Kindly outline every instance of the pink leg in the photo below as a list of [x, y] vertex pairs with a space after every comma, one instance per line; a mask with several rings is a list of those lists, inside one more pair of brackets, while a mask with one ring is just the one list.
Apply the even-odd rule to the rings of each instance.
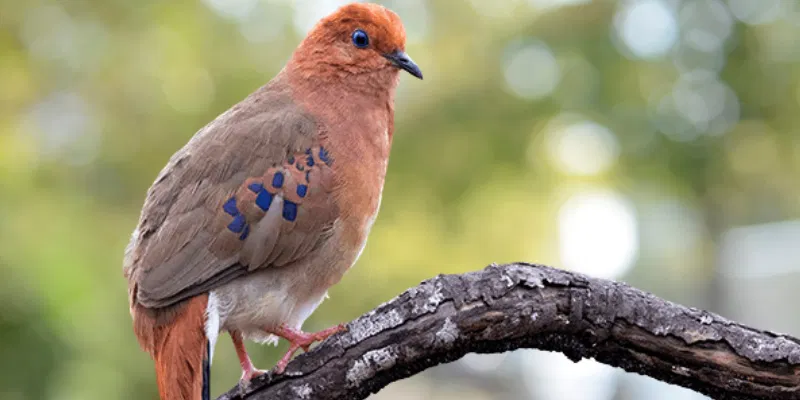
[[252, 379], [265, 373], [267, 371], [256, 369], [254, 366], [247, 352], [243, 342], [243, 338], [241, 332], [237, 331], [231, 331], [230, 333], [235, 349], [238, 358], [242, 369], [242, 374], [241, 381], [249, 382]]
[[275, 335], [283, 338], [290, 342], [290, 346], [288, 351], [278, 363], [275, 370], [278, 374], [282, 373], [296, 351], [301, 348], [305, 351], [308, 351], [311, 345], [316, 342], [321, 341], [335, 334], [346, 330], [343, 323], [316, 333], [307, 333], [302, 331], [289, 328], [285, 324], [281, 324], [281, 326], [275, 330], [269, 332]]

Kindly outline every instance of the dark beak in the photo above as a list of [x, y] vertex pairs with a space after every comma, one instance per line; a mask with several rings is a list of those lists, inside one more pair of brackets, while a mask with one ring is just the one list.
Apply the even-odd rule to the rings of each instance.
[[383, 55], [397, 67], [406, 71], [411, 74], [411, 75], [420, 79], [423, 79], [423, 75], [421, 70], [409, 56], [404, 52], [399, 50], [392, 53], [387, 54]]

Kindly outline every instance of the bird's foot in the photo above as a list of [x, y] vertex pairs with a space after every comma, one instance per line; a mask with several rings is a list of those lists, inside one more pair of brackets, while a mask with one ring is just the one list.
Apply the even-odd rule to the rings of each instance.
[[286, 353], [276, 366], [276, 373], [282, 373], [296, 351], [302, 348], [306, 353], [312, 344], [316, 342], [322, 341], [335, 334], [346, 330], [345, 326], [342, 324], [314, 333], [309, 333], [287, 327], [284, 323], [278, 329], [271, 333], [283, 338], [290, 342], [290, 347]]
[[267, 370], [257, 369], [251, 365], [248, 369], [243, 367], [242, 371], [242, 375], [240, 380], [244, 382], [248, 382], [257, 377], [267, 373]]
[[237, 356], [239, 359], [242, 370], [242, 375], [239, 383], [246, 385], [249, 384], [250, 380], [266, 373], [266, 371], [255, 368], [246, 350], [241, 333], [237, 331], [230, 332]]

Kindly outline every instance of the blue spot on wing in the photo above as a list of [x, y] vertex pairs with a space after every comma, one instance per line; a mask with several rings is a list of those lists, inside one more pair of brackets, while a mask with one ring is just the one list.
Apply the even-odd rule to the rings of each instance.
[[305, 178], [306, 182], [309, 183], [310, 181], [310, 171], [306, 171]]
[[314, 161], [313, 157], [309, 155], [307, 158], [306, 162], [309, 167], [313, 167], [315, 162]]
[[272, 186], [276, 188], [280, 188], [283, 186], [284, 180], [284, 176], [282, 172], [276, 172], [273, 178], [272, 182]]
[[256, 199], [256, 205], [264, 211], [268, 210], [273, 200], [273, 195], [268, 192], [262, 188], [258, 195]]
[[290, 155], [287, 161], [289, 165], [290, 164], [294, 164], [295, 160], [294, 156], [292, 155]]
[[248, 187], [252, 192], [257, 193], [263, 190], [263, 184], [258, 182], [254, 182], [256, 183], [251, 183]]
[[288, 221], [295, 221], [297, 214], [297, 204], [289, 201], [284, 201], [282, 214], [284, 219]]
[[320, 147], [319, 152], [319, 156], [320, 160], [326, 164], [329, 164], [329, 156], [328, 152], [324, 147]]
[[240, 233], [244, 230], [246, 223], [245, 217], [244, 216], [240, 214], [235, 217], [232, 222], [228, 225], [228, 229], [233, 232], [236, 233]]
[[250, 232], [250, 227], [249, 225], [245, 225], [244, 230], [240, 236], [239, 239], [241, 240], [245, 240], [248, 236]]
[[223, 206], [223, 210], [228, 214], [232, 216], [236, 216], [239, 215], [239, 211], [236, 204], [236, 198], [232, 196]]
[[297, 195], [302, 198], [303, 198], [306, 196], [308, 187], [305, 185], [302, 184], [297, 186]]

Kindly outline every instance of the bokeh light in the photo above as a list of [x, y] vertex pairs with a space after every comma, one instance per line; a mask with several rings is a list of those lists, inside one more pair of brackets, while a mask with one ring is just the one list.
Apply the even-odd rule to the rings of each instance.
[[638, 252], [638, 236], [636, 216], [629, 202], [618, 194], [608, 191], [589, 191], [573, 195], [561, 206], [558, 216], [560, 250], [562, 265], [571, 270], [598, 277], [611, 279], [620, 277], [634, 265]]
[[522, 352], [521, 356], [522, 360], [521, 366], [525, 374], [531, 374], [529, 378], [524, 381], [531, 398], [535, 399], [568, 400], [578, 399], [593, 400], [613, 400], [616, 389], [615, 384], [618, 375], [615, 370], [592, 360], [582, 360], [576, 364], [560, 353], [538, 352]]
[[530, 41], [529, 43], [521, 42], [516, 42], [509, 45], [507, 62], [505, 64], [505, 78], [508, 90], [520, 97], [527, 99], [538, 99], [553, 93], [560, 80], [560, 68], [554, 55], [547, 45], [539, 41]]
[[605, 127], [595, 122], [583, 120], [567, 115], [562, 115], [549, 122], [546, 131], [548, 149], [552, 158], [560, 169], [569, 174], [580, 175], [596, 175], [607, 171], [616, 161], [619, 154], [619, 145], [615, 135]]
[[653, 58], [662, 56], [668, 52], [676, 42], [678, 34], [678, 28], [673, 11], [669, 9], [665, 2], [658, 0], [644, 0], [640, 1], [627, 1], [621, 2], [621, 11], [616, 15], [615, 27], [618, 34], [627, 48], [636, 58]]

